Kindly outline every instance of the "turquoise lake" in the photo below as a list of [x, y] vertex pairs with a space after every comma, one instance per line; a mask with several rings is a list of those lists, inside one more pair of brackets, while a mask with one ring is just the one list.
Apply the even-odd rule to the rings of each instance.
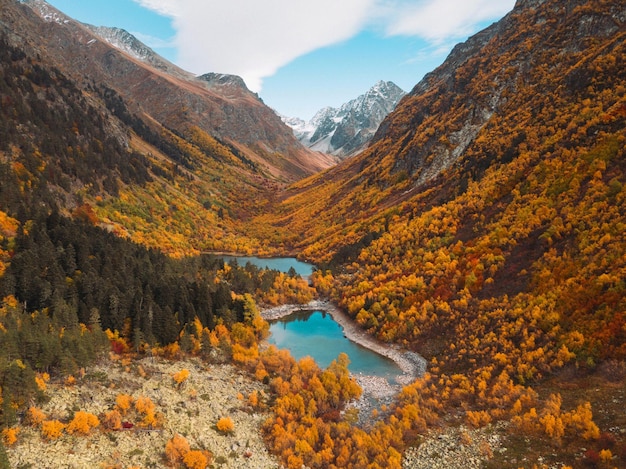
[[402, 373], [398, 366], [391, 360], [351, 341], [344, 336], [341, 326], [333, 320], [330, 314], [322, 311], [301, 311], [272, 322], [270, 326], [271, 335], [268, 341], [280, 348], [288, 349], [297, 360], [310, 355], [320, 367], [325, 368], [342, 352], [348, 354], [350, 361], [349, 370], [353, 373], [358, 373], [383, 377], [393, 382], [394, 377]]
[[275, 258], [261, 258], [254, 256], [219, 256], [227, 263], [236, 260], [239, 266], [245, 266], [248, 262], [260, 268], [267, 268], [283, 272], [287, 272], [293, 267], [297, 274], [303, 277], [308, 277], [312, 275], [314, 265], [300, 261], [293, 257]]
[[[359, 373], [387, 378], [391, 382], [403, 371], [391, 360], [349, 340], [345, 337], [341, 326], [333, 320], [331, 315], [323, 311], [300, 311], [270, 323], [270, 336], [268, 341], [280, 348], [288, 349], [297, 360], [310, 355], [320, 367], [325, 368], [341, 353], [346, 353], [350, 360], [349, 370], [353, 373]], [[292, 266], [298, 274], [305, 278], [309, 277], [313, 272], [313, 265], [296, 259], [292, 257], [274, 258], [262, 258], [254, 256], [219, 256], [227, 263], [235, 260], [241, 266], [245, 266], [248, 262], [260, 268], [268, 268], [287, 273]]]

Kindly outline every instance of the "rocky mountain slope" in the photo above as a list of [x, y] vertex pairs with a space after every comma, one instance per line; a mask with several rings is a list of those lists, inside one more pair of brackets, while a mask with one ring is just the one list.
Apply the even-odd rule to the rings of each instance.
[[[0, 158], [9, 168], [8, 179], [20, 164], [26, 168], [29, 187], [38, 187], [37, 200], [47, 191], [45, 206], [52, 204], [64, 214], [73, 214], [80, 206], [89, 207], [90, 222], [137, 241], [181, 256], [208, 250], [248, 252], [256, 242], [248, 237], [240, 224], [252, 215], [265, 210], [280, 186], [335, 164], [335, 158], [306, 149], [294, 137], [292, 131], [238, 78], [211, 73], [197, 78], [161, 58], [123, 30], [96, 28], [75, 22], [42, 0], [0, 0], [0, 39], [5, 46], [0, 71], [6, 79], [2, 90]], [[14, 208], [25, 203], [16, 186], [2, 183], [11, 197], [5, 201]], [[135, 210], [138, 205], [149, 209]]]
[[[157, 54], [150, 48], [137, 39], [134, 35], [123, 29], [115, 27], [103, 26], [98, 26], [87, 24], [82, 24], [88, 29], [101, 39], [108, 43], [115, 48], [123, 51], [132, 57], [153, 67], [164, 71], [171, 75], [178, 76], [189, 79], [193, 78], [193, 75], [181, 69]], [[44, 18], [49, 18], [47, 12], [50, 7], [47, 3], [32, 3], [44, 16]]]
[[364, 94], [344, 104], [339, 108], [326, 107], [317, 112], [309, 122], [296, 118], [283, 118], [284, 122], [292, 128], [297, 138], [306, 146], [313, 150], [334, 155], [343, 158], [354, 155], [365, 149], [384, 118], [392, 111], [403, 96], [405, 92], [392, 82], [379, 81], [369, 90]]
[[64, 15], [42, 0], [28, 0], [19, 5], [14, 1], [3, 1], [3, 22], [13, 32], [12, 39], [31, 48], [49, 63], [72, 75], [76, 79], [105, 83], [121, 95], [134, 112], [144, 113], [159, 124], [184, 134], [190, 126], [198, 126], [212, 136], [235, 146], [250, 159], [263, 166], [272, 176], [293, 180], [332, 165], [333, 161], [300, 146], [289, 130], [261, 100], [244, 86], [236, 94], [222, 95], [218, 90], [206, 86], [206, 81], [198, 79], [159, 58], [143, 44], [124, 31], [83, 25]]
[[[293, 193], [300, 194], [305, 187], [316, 200], [315, 208], [333, 220], [351, 220], [350, 212], [361, 218], [362, 214], [349, 208], [358, 201], [365, 204], [368, 198], [377, 200], [377, 207], [371, 207], [367, 212], [374, 215], [436, 188], [438, 198], [432, 202], [448, 200], [465, 191], [469, 183], [483, 176], [489, 166], [506, 164], [528, 151], [535, 152], [550, 139], [583, 138], [575, 135], [558, 133], [563, 121], [573, 119], [572, 109], [614, 87], [611, 107], [604, 110], [611, 115], [621, 116], [623, 75], [620, 69], [625, 11], [609, 1], [602, 9], [595, 4], [586, 6], [579, 2], [558, 8], [548, 1], [518, 1], [514, 10], [498, 22], [456, 46], [442, 65], [424, 77], [381, 124], [367, 151], [332, 169], [329, 173], [294, 186]], [[322, 210], [321, 193], [328, 194], [327, 203], [336, 210], [345, 210], [346, 218]], [[620, 129], [621, 117], [617, 117], [608, 129]], [[593, 128], [586, 137], [592, 145], [597, 129]], [[595, 71], [590, 63], [602, 62]], [[608, 69], [617, 71], [615, 76], [609, 76]], [[299, 200], [306, 200], [306, 195], [298, 195]]]

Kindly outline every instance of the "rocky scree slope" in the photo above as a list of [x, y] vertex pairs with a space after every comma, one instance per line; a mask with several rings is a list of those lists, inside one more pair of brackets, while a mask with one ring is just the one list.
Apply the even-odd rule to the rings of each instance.
[[[264, 388], [231, 365], [213, 365], [209, 367], [196, 360], [166, 361], [162, 359], [144, 359], [125, 366], [119, 361], [104, 360], [101, 364], [88, 368], [82, 378], [78, 378], [75, 385], [67, 386], [62, 383], [50, 383], [48, 391], [51, 398], [41, 409], [49, 418], [64, 420], [79, 409], [101, 417], [107, 412], [116, 408], [116, 398], [120, 395], [130, 395], [134, 401], [141, 397], [150, 399], [156, 406], [156, 413], [161, 416], [162, 424], [154, 428], [141, 426], [141, 419], [131, 412], [123, 418], [134, 426], [128, 429], [107, 430], [101, 425], [87, 435], [65, 434], [56, 440], [43, 438], [39, 429], [25, 426], [19, 434], [19, 442], [10, 448], [8, 455], [12, 467], [63, 467], [79, 469], [89, 467], [168, 467], [165, 451], [167, 441], [176, 435], [184, 435], [192, 449], [208, 450], [212, 455], [212, 464], [225, 468], [247, 468], [272, 469], [280, 467], [276, 458], [269, 454], [262, 439], [260, 427], [269, 415], [266, 411], [252, 410], [243, 399], [255, 392], [264, 397]], [[231, 417], [235, 429], [227, 435], [216, 430], [215, 425], [221, 417]], [[179, 387], [171, 377], [182, 369], [189, 370], [189, 378]]]

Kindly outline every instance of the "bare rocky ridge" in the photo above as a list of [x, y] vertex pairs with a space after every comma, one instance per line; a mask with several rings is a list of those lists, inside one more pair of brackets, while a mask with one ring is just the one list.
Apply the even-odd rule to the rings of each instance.
[[163, 70], [169, 74], [183, 78], [190, 79], [194, 76], [166, 60], [140, 41], [133, 35], [127, 31], [118, 27], [98, 26], [84, 24], [84, 26], [90, 30], [101, 39], [107, 42], [114, 47], [125, 52], [129, 55], [157, 69]]

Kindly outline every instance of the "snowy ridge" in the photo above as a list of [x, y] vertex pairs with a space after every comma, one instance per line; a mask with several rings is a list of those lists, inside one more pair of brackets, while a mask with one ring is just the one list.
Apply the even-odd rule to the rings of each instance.
[[314, 150], [342, 157], [352, 156], [365, 148], [384, 119], [395, 107], [400, 100], [406, 93], [392, 82], [379, 81], [369, 90], [364, 94], [344, 104], [339, 108], [326, 107], [318, 111], [310, 121], [306, 122], [301, 119], [281, 116], [283, 122], [292, 128], [295, 136], [306, 146]]
[[27, 5], [34, 10], [47, 22], [54, 22], [60, 24], [64, 24], [70, 22], [70, 18], [66, 16], [56, 9], [50, 5], [44, 0], [18, 0], [22, 3]]
[[179, 68], [162, 57], [138, 39], [132, 34], [122, 28], [101, 26], [96, 26], [88, 24], [83, 24], [89, 31], [101, 40], [107, 43], [111, 46], [140, 61], [157, 69], [165, 71], [175, 76], [192, 79], [193, 75]]
[[149, 62], [158, 55], [151, 49], [136, 38], [135, 36], [123, 29], [115, 27], [96, 26], [85, 24], [85, 26], [101, 39], [116, 48], [139, 60]]
[[[123, 29], [114, 27], [94, 26], [89, 24], [79, 23], [101, 40], [137, 59], [154, 65], [157, 60], [158, 56], [154, 51], [140, 41], [130, 33]], [[20, 3], [27, 5], [41, 16], [46, 22], [54, 22], [60, 24], [66, 24], [74, 20], [64, 14], [49, 4], [44, 0], [20, 0]], [[97, 39], [91, 39], [85, 44], [90, 45], [94, 43]]]

